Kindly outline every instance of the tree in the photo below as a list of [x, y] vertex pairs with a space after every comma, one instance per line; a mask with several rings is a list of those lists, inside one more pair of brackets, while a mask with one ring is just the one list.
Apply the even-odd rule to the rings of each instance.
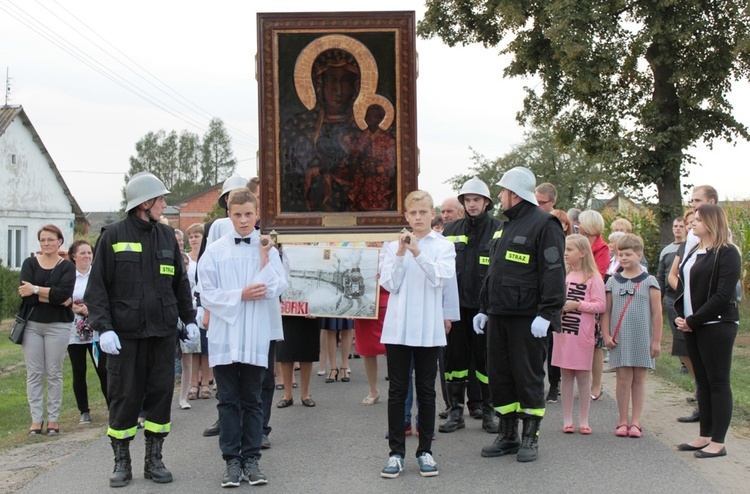
[[587, 154], [611, 158], [611, 172], [625, 184], [635, 188], [652, 185], [657, 189], [662, 243], [670, 241], [670, 219], [681, 211], [681, 180], [687, 163], [693, 160], [685, 151], [700, 140], [709, 144], [715, 139], [750, 138], [747, 127], [735, 119], [727, 96], [733, 79], [746, 78], [750, 70], [750, 44], [747, 2], [736, 0], [426, 0], [427, 11], [417, 30], [422, 37], [438, 36], [450, 46], [478, 42], [493, 48], [503, 43], [502, 53], [515, 56], [505, 70], [505, 76], [539, 77], [541, 89], [529, 88], [518, 120], [540, 127], [551, 127], [562, 145], [578, 141]]
[[472, 159], [477, 166], [470, 169], [470, 173], [457, 175], [451, 178], [449, 182], [455, 190], [459, 190], [463, 183], [475, 175], [488, 185], [493, 198], [497, 197], [500, 188], [495, 185], [506, 171], [516, 166], [525, 166], [533, 171], [537, 179], [537, 183], [548, 182], [554, 184], [558, 192], [556, 208], [564, 210], [574, 207], [585, 209], [590, 205], [594, 192], [606, 189], [614, 190], [617, 186], [611, 179], [605, 167], [588, 156], [575, 145], [561, 149], [551, 132], [536, 129], [526, 133], [524, 142], [505, 155], [492, 161], [474, 152]]
[[201, 170], [204, 181], [208, 181], [209, 183], [216, 184], [230, 176], [235, 170], [236, 164], [231, 145], [231, 139], [227, 132], [221, 119], [215, 118], [210, 121], [208, 129], [203, 139], [202, 152], [202, 166]]

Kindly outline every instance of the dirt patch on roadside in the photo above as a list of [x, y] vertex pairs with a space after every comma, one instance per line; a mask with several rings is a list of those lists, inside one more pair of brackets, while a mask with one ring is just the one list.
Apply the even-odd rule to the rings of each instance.
[[22, 488], [34, 478], [53, 466], [64, 462], [72, 455], [80, 451], [92, 441], [100, 437], [103, 432], [101, 427], [93, 427], [84, 430], [68, 433], [64, 433], [55, 438], [40, 437], [37, 442], [19, 447], [2, 451], [0, 455], [0, 493], [12, 493]]

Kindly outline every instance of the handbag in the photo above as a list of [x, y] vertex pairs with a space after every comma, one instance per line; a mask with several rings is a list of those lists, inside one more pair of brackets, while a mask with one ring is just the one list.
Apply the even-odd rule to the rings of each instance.
[[620, 315], [614, 331], [612, 337], [613, 342], [617, 345], [618, 343], [616, 338], [620, 330], [620, 327], [624, 317], [625, 313], [641, 283], [640, 281], [635, 284], [633, 289], [625, 303], [622, 311]]
[[33, 306], [25, 318], [23, 316], [24, 303], [22, 302], [18, 312], [12, 324], [11, 330], [9, 334], [9, 338], [13, 343], [18, 344], [22, 344], [23, 340], [23, 336], [28, 319], [33, 312]]
[[[22, 344], [26, 325], [34, 309], [34, 306], [30, 309], [28, 314], [24, 318], [23, 314], [25, 305], [23, 301], [22, 301], [11, 327], [11, 330], [9, 334], [9, 339], [16, 344]], [[46, 284], [56, 268], [62, 261], [62, 259], [60, 259], [50, 272], [44, 284]]]

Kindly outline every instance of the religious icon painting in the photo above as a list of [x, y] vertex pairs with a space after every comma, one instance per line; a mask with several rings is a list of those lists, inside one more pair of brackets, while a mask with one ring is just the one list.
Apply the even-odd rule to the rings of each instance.
[[264, 231], [275, 230], [279, 233], [301, 233], [392, 232], [404, 227], [403, 201], [407, 194], [417, 188], [415, 16], [413, 12], [362, 12], [358, 13], [308, 13], [258, 14], [258, 60], [260, 147], [261, 226]]

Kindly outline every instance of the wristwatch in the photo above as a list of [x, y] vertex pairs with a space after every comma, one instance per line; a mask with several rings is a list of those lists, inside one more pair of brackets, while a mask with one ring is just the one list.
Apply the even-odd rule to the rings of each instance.
[[39, 286], [35, 285], [34, 284], [33, 290], [33, 292], [36, 296], [39, 292]]

